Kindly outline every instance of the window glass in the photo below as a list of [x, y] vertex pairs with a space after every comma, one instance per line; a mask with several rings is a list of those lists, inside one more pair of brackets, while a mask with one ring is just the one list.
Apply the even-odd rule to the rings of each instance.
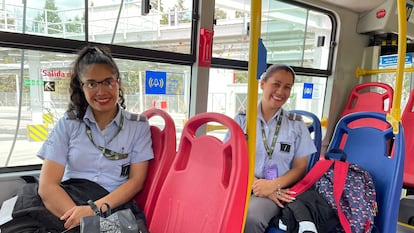
[[[261, 37], [266, 48], [267, 52], [267, 63], [282, 63], [300, 67], [320, 69], [327, 69], [330, 48], [330, 44], [332, 29], [332, 22], [328, 15], [299, 6], [273, 0], [271, 1], [266, 0], [262, 2], [262, 14]], [[218, 23], [214, 26], [213, 55], [215, 57], [247, 61], [249, 57], [250, 4], [250, 0], [235, 0], [230, 4], [225, 4], [216, 0], [216, 6], [215, 17]]]
[[[69, 54], [23, 50], [8, 48], [0, 48], [0, 166], [15, 166], [42, 163], [36, 156], [37, 152], [56, 122], [66, 110], [69, 99], [69, 86], [71, 67], [75, 55]], [[188, 91], [191, 68], [186, 66], [116, 59], [121, 73], [122, 86], [128, 111], [139, 113], [151, 107], [161, 108], [169, 112], [175, 121], [177, 128], [177, 139], [179, 139], [185, 116], [188, 111]]]
[[191, 31], [192, 1], [187, 0], [165, 1], [151, 1], [151, 9], [147, 15], [141, 15], [141, 0], [125, 0], [121, 7], [121, 0], [88, 1], [88, 22], [85, 22], [85, 0], [44, 0], [28, 1], [26, 6], [19, 0], [5, 0], [0, 9], [0, 30], [20, 33], [24, 33], [52, 37], [85, 41], [88, 37], [88, 41], [101, 43], [122, 45], [188, 54], [190, 53]]
[[[223, 69], [211, 69], [210, 75], [209, 88], [208, 107], [207, 111], [220, 112], [232, 117], [236, 115], [239, 110], [247, 108], [248, 97], [247, 93], [248, 89], [247, 78], [248, 72]], [[321, 118], [322, 114], [326, 85], [326, 78], [308, 76], [296, 75], [295, 82], [289, 99], [283, 107], [287, 110], [291, 110], [296, 109], [309, 111]], [[261, 90], [259, 86], [258, 93], [259, 95], [258, 100], [260, 100]]]

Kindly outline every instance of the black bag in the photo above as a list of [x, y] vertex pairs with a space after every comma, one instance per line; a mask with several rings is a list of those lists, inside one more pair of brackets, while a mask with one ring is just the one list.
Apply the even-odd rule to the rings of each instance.
[[95, 204], [91, 201], [88, 203], [97, 214], [98, 215], [82, 217], [80, 225], [80, 233], [98, 233], [102, 232], [111, 233], [145, 233], [139, 229], [138, 224], [133, 213], [132, 213], [131, 209], [126, 209], [120, 210], [114, 213], [111, 213], [111, 210], [108, 204], [105, 204], [107, 210], [103, 213], [102, 208], [98, 211]]

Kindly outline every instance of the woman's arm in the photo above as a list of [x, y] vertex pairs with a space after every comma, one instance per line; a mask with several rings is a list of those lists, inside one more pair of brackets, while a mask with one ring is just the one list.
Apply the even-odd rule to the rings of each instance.
[[[60, 185], [63, 175], [65, 167], [62, 165], [53, 161], [45, 159], [43, 163], [40, 175], [39, 182], [39, 188], [38, 192], [46, 208], [52, 213], [59, 218], [65, 214], [69, 210], [76, 206], [76, 205], [70, 197]], [[79, 223], [78, 221], [76, 224], [71, 224], [69, 225], [74, 226]], [[90, 211], [90, 215], [94, 212]], [[87, 210], [85, 207], [85, 211]], [[66, 219], [61, 220], [67, 220]]]
[[[260, 179], [255, 179], [253, 183], [252, 189], [254, 195], [264, 197], [268, 197], [273, 200], [275, 196], [276, 192], [286, 188], [292, 185], [298, 181], [304, 176], [306, 172], [307, 162], [307, 156], [299, 158], [294, 158], [293, 161], [292, 168], [283, 175], [277, 178], [272, 180]], [[286, 201], [289, 199], [288, 196], [280, 195], [280, 198], [286, 199]]]
[[129, 201], [143, 188], [148, 168], [148, 161], [142, 161], [144, 162], [135, 163], [131, 164], [129, 178], [127, 181], [112, 192], [99, 200], [95, 201], [95, 204], [99, 207], [104, 203], [108, 203], [111, 208], [115, 208]]
[[[131, 200], [143, 187], [147, 172], [148, 166], [148, 160], [143, 162], [135, 163], [131, 165], [129, 179], [124, 183], [112, 192], [100, 199], [95, 201], [95, 203], [99, 208], [103, 203], [107, 203], [111, 208], [115, 208]], [[61, 219], [66, 221], [65, 224], [65, 228], [70, 228], [80, 224], [80, 219], [83, 217], [95, 214], [89, 206], [76, 206], [74, 203], [73, 206], [66, 211], [62, 216]]]

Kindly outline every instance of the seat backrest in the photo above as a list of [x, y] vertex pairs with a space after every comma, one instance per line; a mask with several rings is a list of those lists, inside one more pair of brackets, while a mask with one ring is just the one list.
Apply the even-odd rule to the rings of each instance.
[[[366, 169], [372, 175], [377, 193], [378, 213], [375, 219], [375, 224], [381, 233], [396, 232], [399, 204], [401, 193], [402, 185], [404, 154], [404, 131], [401, 124], [399, 124], [399, 133], [394, 135], [391, 127], [386, 120], [386, 114], [373, 112], [362, 112], [358, 113], [352, 113], [347, 115], [340, 119], [336, 126], [332, 139], [327, 149], [339, 148], [344, 137], [346, 138], [343, 149], [347, 155], [347, 161], [357, 164]], [[375, 119], [380, 121], [384, 124], [388, 124], [386, 129], [377, 128], [370, 126], [350, 127], [350, 124], [361, 119]]]
[[[393, 88], [389, 84], [378, 82], [368, 82], [366, 83], [358, 84], [352, 89], [348, 97], [348, 99], [345, 105], [342, 113], [340, 117], [342, 117], [350, 113], [367, 111], [368, 112], [373, 112], [388, 113], [391, 108], [393, 100]], [[385, 129], [387, 125], [378, 120], [372, 119], [361, 119], [352, 123], [351, 127], [355, 126], [366, 125], [371, 125], [375, 127], [380, 127]]]
[[407, 188], [414, 189], [414, 114], [413, 110], [414, 106], [414, 89], [411, 90], [409, 98], [401, 117], [402, 123], [404, 129], [405, 141], [405, 159], [404, 170], [403, 185]]
[[156, 202], [162, 185], [170, 167], [176, 154], [176, 131], [175, 124], [171, 116], [163, 110], [155, 108], [151, 108], [143, 112], [142, 115], [146, 116], [150, 121], [151, 117], [155, 120], [157, 119], [152, 117], [160, 117], [163, 122], [155, 124], [150, 123], [151, 136], [152, 140], [152, 146], [154, 154], [154, 158], [149, 163], [149, 165], [146, 180], [143, 189], [136, 195], [135, 199], [140, 207], [144, 211], [148, 225], [151, 221], [154, 208]]
[[314, 135], [313, 136], [313, 140], [317, 151], [309, 156], [307, 170], [309, 171], [312, 166], [318, 161], [321, 153], [322, 137], [322, 133], [321, 124], [319, 119], [316, 115], [311, 112], [306, 111], [302, 110], [291, 110], [290, 112], [302, 115], [303, 116], [312, 120], [313, 121], [308, 124], [307, 124], [309, 132]]
[[[152, 221], [149, 227], [150, 233], [187, 233], [191, 232], [218, 233], [241, 232], [244, 218], [245, 205], [247, 196], [248, 172], [249, 167], [248, 160], [247, 144], [245, 136], [239, 125], [232, 119], [220, 113], [207, 112], [196, 115], [187, 121], [183, 129], [178, 151], [171, 168], [160, 191], [159, 198], [155, 207]], [[199, 128], [209, 122], [214, 122], [224, 125], [230, 132], [230, 139], [224, 142], [213, 135], [200, 134]]]

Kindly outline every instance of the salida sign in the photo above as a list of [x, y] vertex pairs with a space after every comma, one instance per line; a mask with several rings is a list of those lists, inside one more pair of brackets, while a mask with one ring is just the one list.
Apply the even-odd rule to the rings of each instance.
[[50, 78], [70, 78], [71, 76], [71, 72], [66, 72], [59, 70], [41, 70], [41, 74], [43, 77]]

